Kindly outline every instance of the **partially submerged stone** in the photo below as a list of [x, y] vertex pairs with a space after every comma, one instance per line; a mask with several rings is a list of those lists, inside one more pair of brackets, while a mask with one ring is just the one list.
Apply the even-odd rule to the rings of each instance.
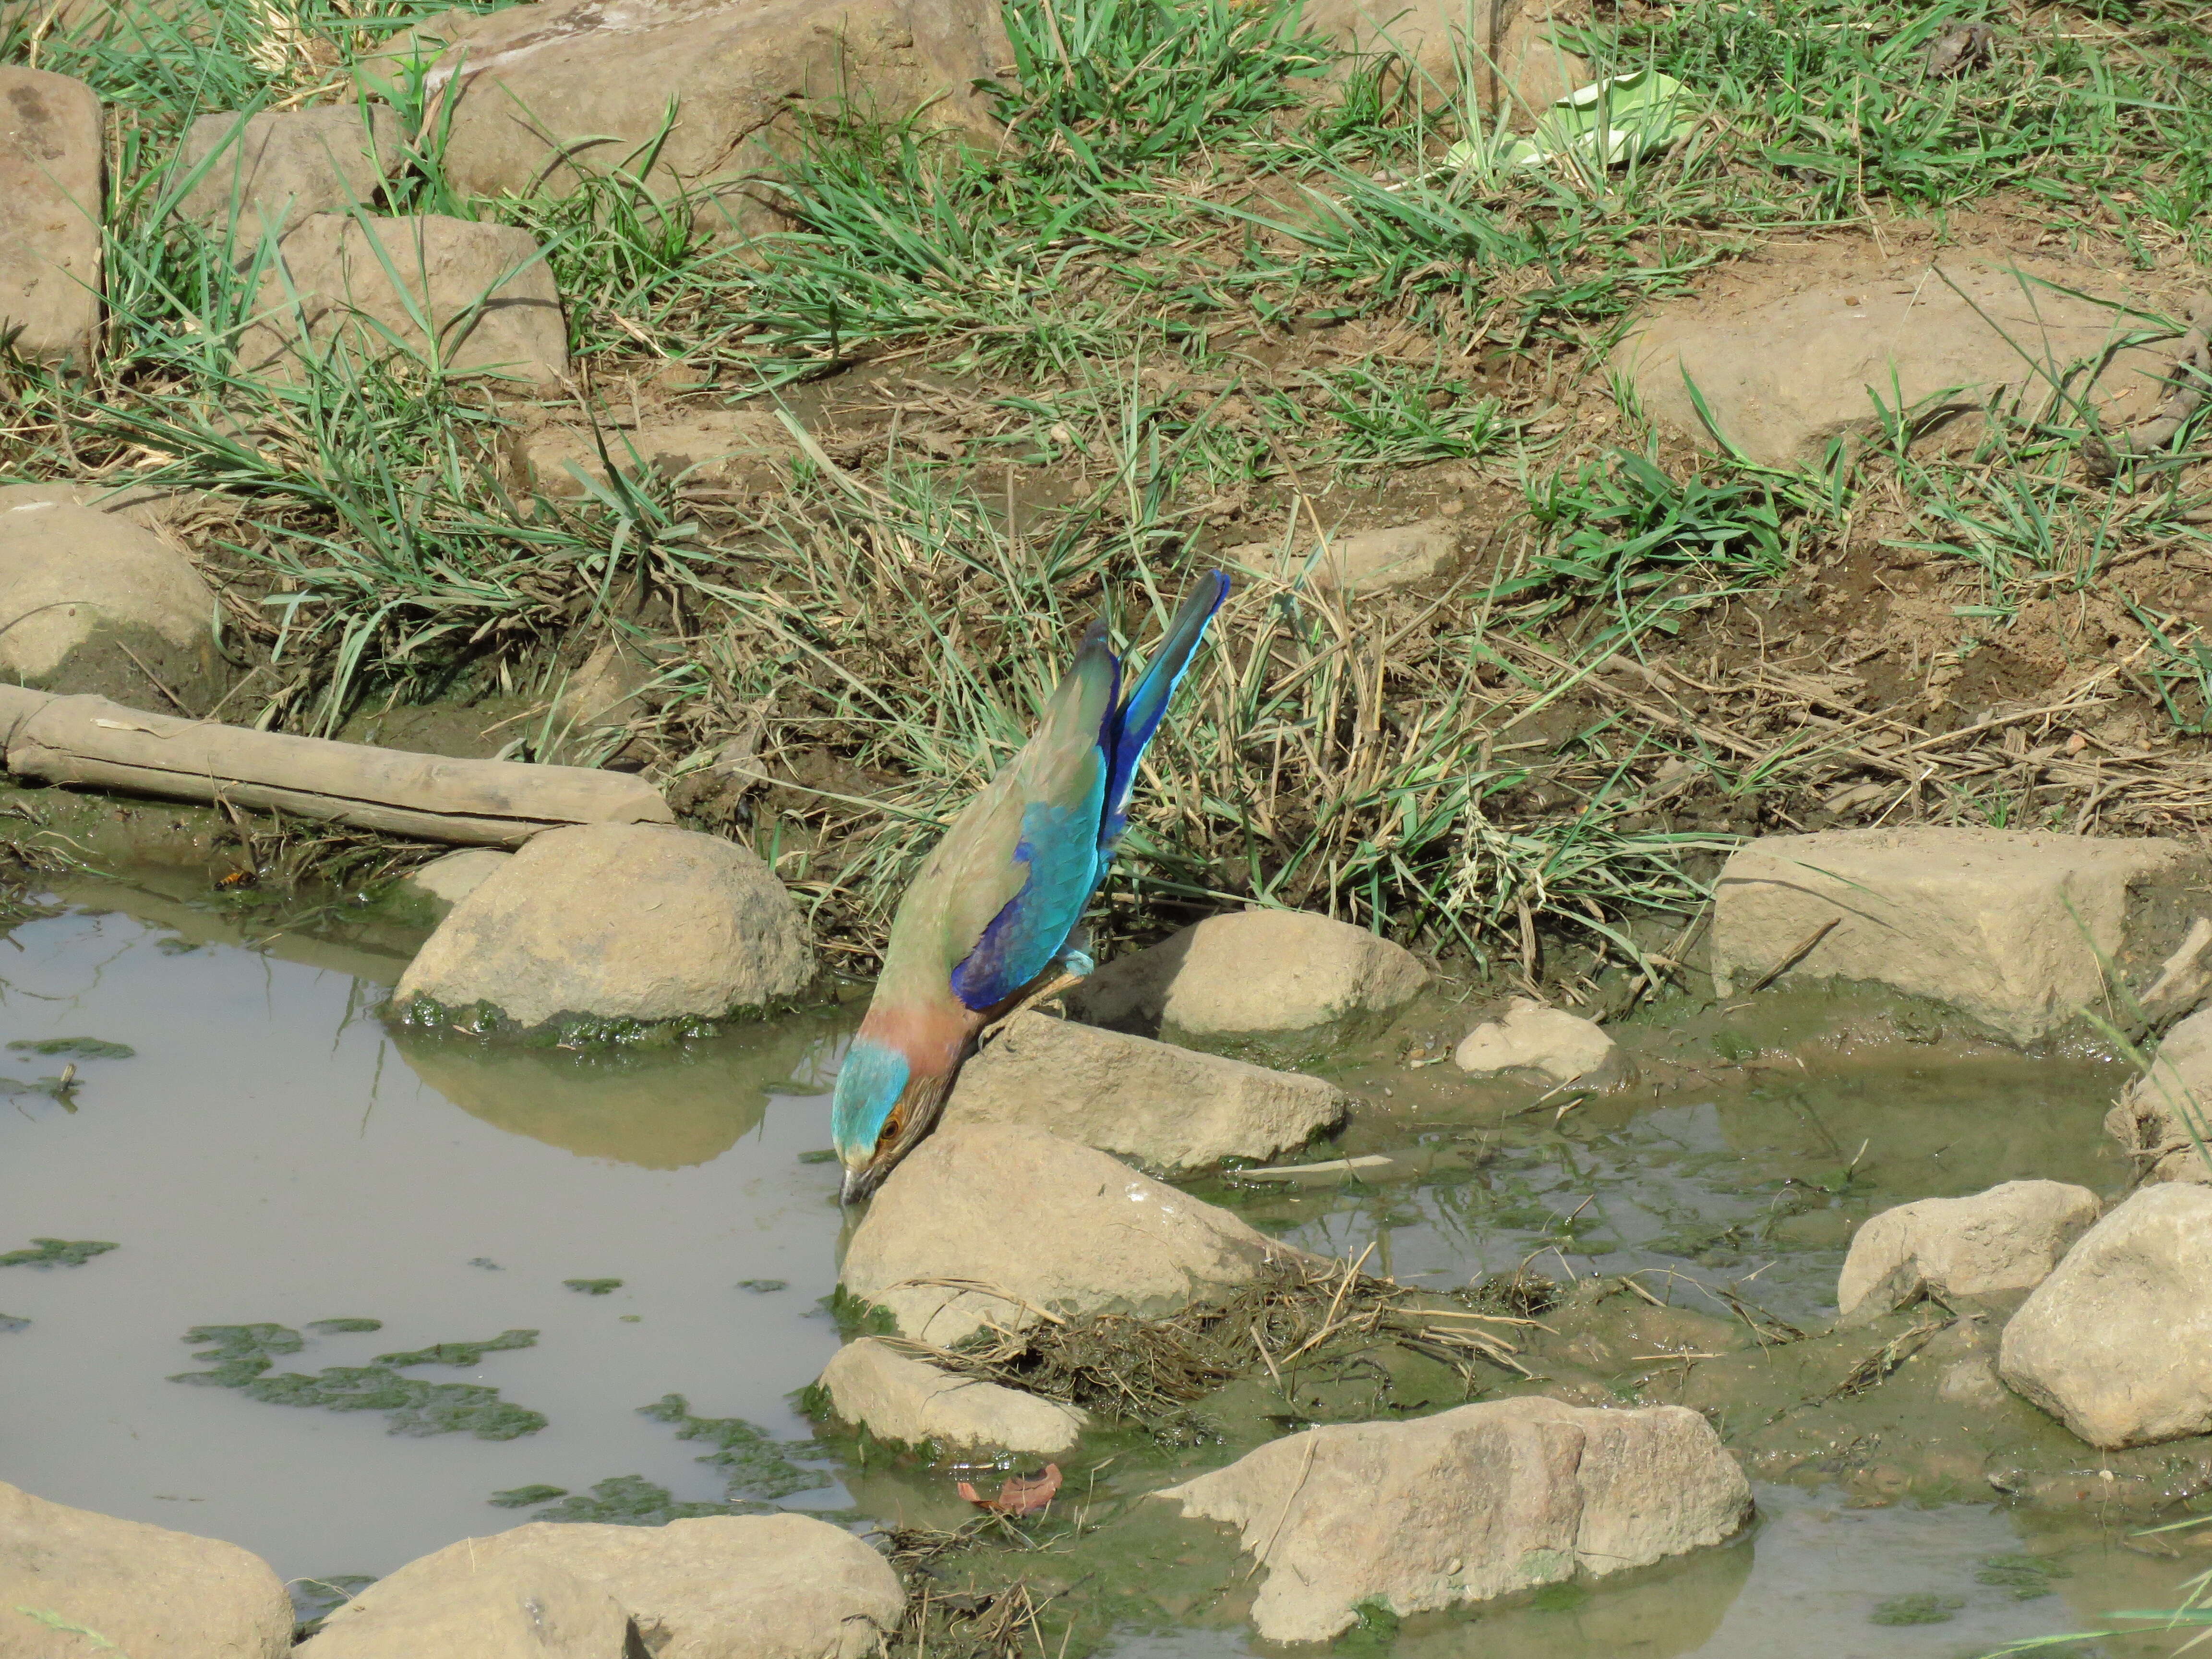
[[2195, 1184], [2166, 1184], [2140, 1189], [2090, 1229], [2029, 1297], [2004, 1329], [1999, 1368], [2006, 1383], [2093, 1445], [2115, 1449], [2212, 1431], [2212, 1190]]
[[10, 1634], [0, 1639], [0, 1653], [27, 1658], [94, 1654], [94, 1646], [26, 1620], [14, 1610], [29, 1607], [98, 1633], [111, 1648], [129, 1656], [223, 1656], [225, 1659], [281, 1659], [291, 1650], [293, 1610], [282, 1583], [266, 1563], [239, 1546], [55, 1504], [0, 1483], [0, 1618], [10, 1621]]
[[1350, 1099], [1322, 1079], [1271, 1069], [1028, 1012], [1006, 1023], [963, 1068], [942, 1118], [945, 1127], [994, 1122], [1027, 1124], [1082, 1145], [1121, 1154], [1151, 1169], [1174, 1175], [1209, 1168], [1231, 1157], [1271, 1158], [1342, 1125]]
[[651, 824], [586, 824], [541, 832], [457, 904], [410, 963], [394, 995], [400, 1009], [423, 999], [449, 1012], [489, 1007], [526, 1030], [566, 1017], [593, 1023], [710, 1018], [787, 1001], [804, 991], [816, 971], [803, 923], [790, 895], [747, 848], [692, 831]]
[[772, 413], [752, 410], [721, 410], [635, 421], [611, 414], [594, 428], [563, 421], [516, 435], [508, 450], [510, 465], [520, 486], [556, 498], [582, 498], [589, 484], [609, 489], [611, 471], [633, 479], [657, 478], [689, 490], [743, 491], [779, 486], [777, 470], [799, 452], [788, 428]]
[[1459, 556], [1462, 532], [1450, 518], [1435, 518], [1403, 526], [1330, 536], [1324, 543], [1300, 538], [1286, 547], [1280, 542], [1245, 544], [1228, 549], [1222, 556], [1229, 562], [1272, 573], [1286, 582], [1298, 582], [1320, 592], [1381, 592], [1415, 584], [1443, 572]]
[[[2140, 315], [2067, 292], [1997, 258], [1983, 263], [1954, 255], [1938, 268], [1911, 266], [1841, 280], [1819, 279], [1798, 291], [1748, 301], [1729, 295], [1667, 307], [1639, 325], [1614, 357], [1647, 416], [1680, 435], [1711, 447], [1715, 441], [1690, 392], [1692, 385], [1725, 440], [1753, 460], [1778, 466], [1816, 460], [1835, 436], [1879, 432], [1885, 419], [1876, 401], [1914, 433], [1969, 436], [1975, 423], [1959, 418], [1995, 405], [2035, 414], [2060, 393], [2085, 400], [2088, 413], [2068, 413], [2068, 424], [2094, 418], [2108, 428], [2133, 425], [2154, 412], [2172, 349], [2120, 343], [2145, 326]], [[2075, 289], [2098, 285], [2096, 273], [2057, 271], [2053, 276]]]
[[60, 74], [0, 64], [0, 339], [27, 360], [88, 366], [100, 323], [101, 300], [101, 173], [105, 150], [100, 99], [88, 85]]
[[1526, 998], [1514, 998], [1500, 1019], [1478, 1025], [1455, 1048], [1453, 1059], [1460, 1070], [1481, 1076], [1511, 1071], [1533, 1071], [1561, 1085], [1586, 1079], [1597, 1085], [1610, 1085], [1624, 1070], [1617, 1044], [1594, 1022]]
[[1540, 1398], [1519, 1398], [1468, 1406], [1413, 1421], [1323, 1426], [1272, 1442], [1228, 1467], [1157, 1494], [1181, 1504], [1183, 1514], [1239, 1527], [1243, 1546], [1270, 1570], [1252, 1609], [1258, 1634], [1269, 1642], [1324, 1642], [1352, 1626], [1362, 1605], [1378, 1602], [1399, 1617], [1474, 1603], [1571, 1578], [1627, 1570], [1723, 1540], [1740, 1528], [1752, 1509], [1748, 1482], [1704, 1417], [1686, 1408], [1587, 1409]]
[[847, 1424], [865, 1427], [878, 1438], [917, 1446], [931, 1444], [963, 1450], [1008, 1451], [1055, 1457], [1074, 1450], [1090, 1419], [1073, 1407], [979, 1379], [956, 1375], [877, 1338], [865, 1337], [848, 1344], [833, 1357], [819, 1380], [836, 1415]]
[[604, 1585], [589, 1582], [550, 1559], [499, 1559], [471, 1572], [407, 1577], [404, 1573], [369, 1586], [345, 1604], [319, 1634], [295, 1650], [300, 1659], [628, 1659], [629, 1613]]
[[555, 283], [537, 240], [518, 228], [431, 215], [386, 218], [329, 212], [313, 216], [287, 234], [256, 295], [255, 320], [242, 331], [237, 352], [240, 372], [288, 383], [302, 380], [307, 359], [331, 358], [356, 366], [404, 356], [447, 374], [487, 375], [535, 385], [557, 381], [568, 373], [566, 328]]
[[216, 602], [213, 591], [179, 548], [128, 517], [63, 499], [0, 492], [0, 670], [12, 681], [51, 691], [108, 696], [122, 703], [165, 713], [204, 714], [229, 678], [216, 647], [212, 624]]
[[463, 1540], [399, 1568], [373, 1587], [373, 1595], [343, 1605], [330, 1615], [326, 1631], [371, 1615], [378, 1604], [424, 1605], [459, 1593], [455, 1586], [490, 1569], [555, 1570], [613, 1597], [634, 1620], [645, 1651], [658, 1659], [870, 1659], [900, 1620], [905, 1599], [897, 1576], [880, 1555], [854, 1534], [814, 1517], [783, 1513], [769, 1516], [685, 1519], [655, 1527], [573, 1522], [534, 1522], [490, 1536]]
[[1068, 998], [1072, 1008], [1087, 1023], [1149, 1036], [1169, 1030], [1201, 1038], [1297, 1032], [1396, 1008], [1419, 993], [1428, 971], [1405, 949], [1358, 927], [1307, 912], [1255, 909], [1208, 919], [1146, 951], [1105, 963]]
[[2206, 879], [2204, 860], [2175, 841], [2103, 839], [2040, 832], [1923, 826], [1760, 837], [1731, 854], [1717, 884], [1712, 949], [1715, 979], [1741, 989], [1775, 974], [1873, 981], [1948, 1003], [2011, 1039], [2026, 1042], [2051, 1034], [2106, 1000], [2105, 964], [2147, 979], [2183, 932], [2172, 896]]
[[1855, 1235], [1837, 1287], [1839, 1314], [1846, 1321], [1870, 1318], [1932, 1295], [1946, 1302], [2029, 1291], [2048, 1277], [2069, 1247], [2097, 1221], [2100, 1207], [2096, 1196], [2084, 1188], [2049, 1181], [2010, 1181], [1972, 1196], [1920, 1200], [1889, 1209], [1869, 1218]]
[[1158, 1318], [1206, 1296], [1251, 1283], [1273, 1262], [1298, 1257], [1231, 1214], [1139, 1173], [1106, 1154], [1023, 1125], [974, 1123], [939, 1128], [890, 1174], [848, 1245], [841, 1280], [848, 1294], [887, 1310], [902, 1335], [947, 1348], [992, 1324], [1022, 1329], [1048, 1313], [1064, 1317], [1114, 1311]]
[[385, 182], [403, 166], [406, 154], [397, 112], [387, 105], [347, 103], [244, 115], [230, 111], [199, 116], [185, 131], [177, 164], [179, 179], [205, 166], [177, 204], [178, 214], [215, 228], [234, 225], [234, 246], [249, 252], [265, 230], [280, 234], [316, 214], [369, 209]]
[[2204, 1154], [2212, 1148], [2212, 1009], [2182, 1018], [2160, 1041], [2149, 1071], [2132, 1083], [2105, 1120], [2106, 1129], [2134, 1158], [2142, 1180], [2212, 1182]]

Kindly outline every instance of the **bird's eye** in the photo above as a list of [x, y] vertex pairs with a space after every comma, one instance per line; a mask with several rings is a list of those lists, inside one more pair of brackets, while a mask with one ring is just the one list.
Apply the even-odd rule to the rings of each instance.
[[886, 1119], [878, 1138], [878, 1147], [896, 1143], [902, 1130], [904, 1103], [902, 1101], [894, 1105]]

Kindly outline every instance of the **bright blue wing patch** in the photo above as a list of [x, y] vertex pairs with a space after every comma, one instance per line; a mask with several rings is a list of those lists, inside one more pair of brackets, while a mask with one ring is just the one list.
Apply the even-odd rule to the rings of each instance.
[[1042, 975], [1058, 956], [1079, 922], [1103, 872], [1097, 836], [1104, 790], [1104, 768], [1093, 768], [1091, 785], [1073, 805], [1033, 802], [1025, 806], [1016, 860], [1028, 868], [1024, 884], [990, 921], [975, 946], [951, 971], [951, 988], [965, 1006], [979, 1012], [1002, 1003]]
[[1126, 809], [1137, 768], [1212, 617], [1229, 591], [1229, 579], [1221, 572], [1210, 572], [1200, 580], [1179, 609], [1152, 659], [1115, 717], [1108, 721], [1105, 746], [1110, 757], [1110, 773], [1100, 831], [1101, 854], [1109, 853], [1127, 825]]
[[842, 1162], [850, 1164], [873, 1153], [891, 1111], [905, 1088], [911, 1071], [907, 1057], [895, 1049], [866, 1038], [855, 1038], [847, 1051], [835, 1081], [832, 1112], [832, 1141]]

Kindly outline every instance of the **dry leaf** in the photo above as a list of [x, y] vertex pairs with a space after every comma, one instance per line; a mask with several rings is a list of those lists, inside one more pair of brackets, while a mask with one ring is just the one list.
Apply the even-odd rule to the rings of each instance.
[[995, 1498], [985, 1498], [967, 1481], [957, 1482], [957, 1491], [963, 1498], [986, 1510], [1006, 1516], [1019, 1516], [1037, 1513], [1046, 1508], [1061, 1486], [1061, 1474], [1056, 1463], [1048, 1463], [1037, 1475], [1012, 1477], [1004, 1482]]

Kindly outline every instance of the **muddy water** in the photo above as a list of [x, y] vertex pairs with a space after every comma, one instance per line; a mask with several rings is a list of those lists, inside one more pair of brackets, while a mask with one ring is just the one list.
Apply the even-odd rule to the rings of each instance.
[[[695, 1418], [744, 1420], [783, 1447], [775, 1501], [866, 1524], [957, 1525], [967, 1514], [944, 1471], [840, 1462], [792, 1407], [839, 1340], [825, 1309], [841, 1229], [832, 1166], [805, 1158], [826, 1143], [824, 1090], [846, 1022], [830, 1014], [609, 1059], [393, 1036], [374, 1014], [413, 938], [362, 924], [285, 932], [209, 900], [203, 882], [148, 873], [136, 883], [80, 884], [13, 921], [0, 963], [0, 1042], [87, 1036], [131, 1046], [133, 1059], [84, 1059], [65, 1101], [35, 1088], [62, 1060], [8, 1051], [0, 1072], [26, 1087], [0, 1099], [0, 1250], [42, 1237], [116, 1244], [78, 1266], [0, 1267], [0, 1477], [57, 1500], [238, 1540], [295, 1577], [379, 1574], [443, 1543], [528, 1518], [487, 1502], [495, 1492], [634, 1478], [692, 1505], [745, 1496], [699, 1455], [714, 1444], [636, 1409], [680, 1394]], [[1437, 1286], [1523, 1266], [1560, 1279], [1635, 1272], [1679, 1303], [1730, 1285], [1787, 1319], [1820, 1322], [1854, 1219], [1894, 1201], [2033, 1175], [2116, 1184], [2096, 1124], [2116, 1076], [2095, 1058], [2023, 1060], [1927, 1028], [1876, 1000], [1786, 1000], [1638, 1035], [1639, 1084], [1620, 1096], [1540, 1103], [1387, 1056], [1344, 1073], [1374, 1103], [1345, 1146], [1397, 1158], [1401, 1179], [1289, 1190], [1216, 1181], [1202, 1188], [1274, 1232]], [[2212, 1552], [2134, 1536], [2141, 1522], [2093, 1511], [2062, 1518], [1978, 1503], [1877, 1502], [1819, 1477], [1761, 1486], [1759, 1527], [1731, 1547], [1470, 1617], [1410, 1621], [1389, 1645], [1410, 1659], [1599, 1659], [1599, 1656], [1954, 1655], [2092, 1625], [2114, 1607], [2159, 1606]], [[1218, 1442], [1164, 1449], [1124, 1434], [1071, 1466], [1085, 1522], [1038, 1555], [971, 1558], [947, 1576], [1070, 1583], [1074, 1647], [1178, 1659], [1249, 1654], [1248, 1568], [1214, 1529], [1179, 1522], [1144, 1492], [1231, 1454]], [[512, 1437], [386, 1432], [405, 1413], [278, 1404], [169, 1377], [221, 1367], [188, 1329], [260, 1322], [299, 1334], [264, 1374], [322, 1376], [396, 1352], [534, 1330], [532, 1344], [390, 1366], [415, 1382], [478, 1386], [545, 1422]], [[2126, 1638], [2106, 1652], [2165, 1652], [2172, 1644]], [[314, 1322], [374, 1320], [378, 1330], [313, 1330]], [[621, 1279], [603, 1295], [563, 1284]]]

